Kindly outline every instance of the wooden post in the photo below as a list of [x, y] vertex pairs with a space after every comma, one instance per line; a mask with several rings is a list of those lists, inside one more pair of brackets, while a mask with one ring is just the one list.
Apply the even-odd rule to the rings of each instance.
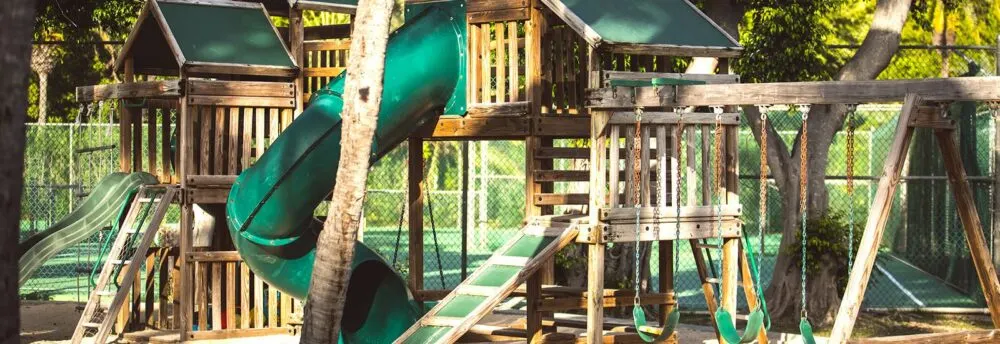
[[[735, 315], [737, 310], [737, 288], [739, 253], [739, 239], [735, 238], [726, 238], [723, 242], [721, 264], [721, 268], [720, 307], [730, 313]], [[723, 342], [720, 337], [720, 343], [725, 343]], [[733, 319], [735, 326], [735, 316]]]
[[191, 316], [193, 312], [191, 270], [188, 258], [192, 246], [193, 212], [192, 205], [186, 192], [189, 190], [187, 184], [187, 175], [193, 172], [193, 148], [192, 144], [194, 139], [192, 118], [194, 114], [190, 113], [186, 95], [179, 99], [179, 107], [178, 120], [180, 127], [179, 159], [180, 163], [178, 174], [181, 185], [181, 210], [179, 262], [180, 272], [180, 290], [178, 290], [180, 309], [180, 336], [181, 340], [190, 339], [189, 334], [193, 325]]
[[541, 299], [541, 279], [542, 271], [537, 271], [531, 275], [526, 283], [527, 295], [527, 312], [526, 327], [527, 333], [526, 337], [527, 343], [539, 343], [542, 338], [542, 319], [543, 313], [538, 311], [538, 307]]
[[935, 133], [944, 161], [944, 166], [947, 172], [956, 202], [956, 210], [960, 216], [973, 263], [995, 328], [1000, 328], [1000, 283], [981, 229], [983, 228], [975, 205], [975, 200], [971, 191], [963, 165], [960, 158], [960, 152], [954, 140], [953, 129], [936, 129]]
[[[119, 102], [120, 127], [119, 159], [120, 167], [120, 171], [125, 172], [133, 172], [131, 159], [132, 157], [132, 130], [131, 126], [132, 118], [131, 112], [129, 108], [124, 105], [127, 103], [123, 98], [118, 100], [113, 100]], [[123, 74], [123, 83], [134, 83], [134, 61], [130, 56], [124, 61]]]
[[919, 97], [911, 93], [906, 96], [898, 121], [893, 140], [884, 165], [883, 174], [880, 178], [877, 191], [870, 208], [869, 214], [845, 292], [830, 336], [829, 343], [845, 343], [850, 338], [868, 283], [890, 211], [894, 193], [898, 184], [898, 179], [906, 157], [906, 152], [913, 135], [913, 129], [909, 127], [910, 117], [915, 112]]
[[304, 96], [305, 81], [304, 74], [305, 65], [304, 52], [304, 24], [302, 16], [304, 12], [300, 9], [292, 6], [289, 11], [289, 41], [290, 51], [295, 63], [299, 68], [299, 72], [294, 82], [295, 88], [295, 112], [299, 113], [303, 110], [305, 101]]
[[409, 265], [409, 281], [411, 289], [418, 295], [423, 288], [423, 197], [424, 160], [423, 155], [423, 140], [418, 137], [410, 137], [408, 143], [408, 195], [409, 212], [408, 221], [409, 245], [408, 249]]
[[[591, 129], [590, 170], [589, 229], [581, 239], [591, 241], [599, 241], [602, 229], [599, 219], [599, 210], [607, 206], [605, 185], [607, 185], [607, 150], [606, 129], [610, 114], [604, 111], [591, 111]], [[603, 343], [603, 299], [605, 243], [588, 244], [588, 259], [587, 319], [587, 342], [591, 344]], [[592, 50], [591, 56], [596, 56]]]

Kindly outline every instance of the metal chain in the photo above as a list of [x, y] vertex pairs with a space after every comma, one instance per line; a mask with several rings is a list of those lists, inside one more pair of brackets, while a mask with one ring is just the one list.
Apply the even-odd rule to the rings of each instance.
[[635, 231], [634, 264], [635, 262], [634, 270], [635, 274], [634, 285], [635, 294], [633, 307], [641, 307], [640, 302], [640, 290], [641, 248], [640, 244], [641, 226], [640, 220], [641, 202], [641, 169], [641, 148], [643, 144], [641, 133], [641, 126], [643, 110], [639, 107], [635, 107], [635, 130], [633, 140], [634, 145], [632, 158], [633, 162], [633, 189], [635, 216]]
[[768, 163], [768, 137], [767, 116], [770, 105], [762, 105], [758, 107], [760, 114], [760, 163], [759, 186], [759, 216], [758, 235], [760, 251], [757, 256], [757, 271], [755, 271], [755, 285], [759, 292], [761, 287], [759, 270], [762, 265], [762, 258], [764, 254], [765, 242], [765, 237], [767, 230], [768, 220], [767, 213], [768, 209], [767, 205], [768, 201], [767, 197], [769, 168]]
[[855, 127], [854, 122], [856, 114], [857, 103], [848, 105], [846, 120], [846, 175], [846, 187], [850, 202], [848, 207], [849, 219], [848, 225], [849, 229], [847, 247], [848, 245], [848, 270], [852, 269], [853, 265], [853, 247], [855, 224], [855, 211], [854, 213], [855, 201], [854, 172], [855, 144]]
[[807, 197], [808, 173], [807, 169], [808, 165], [808, 119], [809, 105], [798, 105], [796, 106], [802, 115], [802, 121], [800, 149], [800, 200], [799, 209], [801, 216], [801, 298], [801, 318], [807, 318], [806, 299], [806, 294], [807, 286], [806, 282], [807, 260], [806, 256], [807, 252]]
[[723, 239], [722, 232], [721, 201], [721, 194], [722, 190], [720, 178], [721, 172], [721, 162], [722, 124], [722, 107], [715, 106], [711, 108], [715, 114], [713, 152], [713, 166], [712, 177], [710, 181], [712, 188], [712, 194], [713, 202], [716, 207], [716, 213], [717, 223], [715, 229], [718, 234], [718, 241], [717, 245], [721, 252]]
[[676, 275], [679, 267], [679, 249], [680, 247], [679, 240], [681, 229], [680, 223], [681, 209], [681, 174], [684, 169], [684, 157], [685, 149], [683, 136], [684, 132], [683, 115], [682, 109], [678, 108], [674, 110], [679, 116], [675, 137], [678, 143], [677, 152], [677, 169], [673, 175], [675, 188], [673, 191], [674, 200], [673, 205], [675, 209], [675, 239], [673, 245], [673, 273]]

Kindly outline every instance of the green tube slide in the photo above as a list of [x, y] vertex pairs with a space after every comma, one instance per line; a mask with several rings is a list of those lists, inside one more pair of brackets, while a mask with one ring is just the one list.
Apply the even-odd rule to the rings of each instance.
[[[315, 256], [316, 236], [323, 224], [313, 216], [314, 210], [333, 189], [341, 150], [341, 110], [345, 76], [341, 75], [313, 97], [309, 106], [274, 142], [257, 162], [236, 179], [227, 202], [227, 221], [235, 246], [251, 269], [271, 285], [296, 298], [304, 299], [308, 291]], [[391, 35], [386, 51], [383, 98], [378, 115], [371, 161], [376, 161], [425, 123], [434, 120], [442, 109], [464, 99], [452, 97], [456, 93], [464, 93], [464, 15], [460, 20], [436, 7], [429, 7]], [[342, 342], [391, 343], [422, 315], [422, 307], [412, 296], [404, 281], [376, 252], [359, 242], [356, 246], [341, 335]]]
[[77, 209], [47, 229], [28, 238], [19, 244], [19, 285], [23, 285], [44, 263], [63, 250], [76, 244], [91, 236], [102, 228], [109, 226], [115, 221], [121, 219], [122, 209], [126, 208], [135, 192], [141, 185], [158, 183], [153, 175], [139, 172], [130, 174], [122, 173], [114, 173], [106, 177], [96, 185], [91, 193]]

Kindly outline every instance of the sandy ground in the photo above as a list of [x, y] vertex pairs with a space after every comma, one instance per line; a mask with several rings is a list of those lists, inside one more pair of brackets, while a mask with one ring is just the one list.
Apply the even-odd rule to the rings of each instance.
[[[21, 319], [22, 323], [21, 338], [21, 343], [68, 343], [79, 318], [81, 311], [77, 310], [78, 303], [72, 302], [57, 302], [21, 301]], [[681, 335], [680, 343], [717, 343], [713, 330], [709, 327], [684, 324], [680, 324], [677, 330]], [[298, 343], [298, 338], [294, 336], [268, 336], [254, 338], [208, 341], [199, 342], [226, 343], [254, 343], [287, 344]], [[799, 336], [792, 334], [772, 333], [768, 335], [774, 343], [800, 343]], [[490, 316], [496, 321], [509, 320], [511, 316]], [[626, 325], [628, 321], [608, 319], [608, 321], [619, 321]], [[488, 317], [485, 322], [490, 322]]]

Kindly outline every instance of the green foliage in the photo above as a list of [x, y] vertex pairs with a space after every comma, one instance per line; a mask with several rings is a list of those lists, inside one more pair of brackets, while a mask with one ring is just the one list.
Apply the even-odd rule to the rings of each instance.
[[[837, 275], [838, 290], [842, 290], [846, 287], [848, 275], [849, 248], [847, 243], [849, 236], [849, 222], [842, 213], [830, 211], [826, 216], [807, 220], [806, 267], [807, 274], [811, 276], [815, 274], [830, 271]], [[793, 256], [797, 267], [801, 267], [801, 230], [796, 234], [796, 241], [784, 253]], [[852, 246], [856, 249], [860, 243], [862, 231], [864, 227], [862, 222], [858, 221], [854, 225], [854, 234]]]
[[830, 63], [835, 58], [827, 51], [825, 38], [833, 29], [818, 24], [822, 18], [829, 16], [844, 0], [809, 1], [748, 0], [744, 24], [740, 31], [740, 41], [745, 50], [742, 56], [735, 64], [736, 71], [747, 82], [801, 81], [830, 79], [836, 71], [836, 64]]

